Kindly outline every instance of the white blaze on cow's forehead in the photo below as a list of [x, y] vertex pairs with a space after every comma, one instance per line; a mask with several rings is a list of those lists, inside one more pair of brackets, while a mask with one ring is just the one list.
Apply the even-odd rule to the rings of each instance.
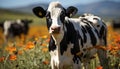
[[61, 2], [56, 1], [58, 2], [52, 2], [49, 4], [48, 11], [50, 11], [54, 8], [58, 7], [62, 7], [60, 3]]

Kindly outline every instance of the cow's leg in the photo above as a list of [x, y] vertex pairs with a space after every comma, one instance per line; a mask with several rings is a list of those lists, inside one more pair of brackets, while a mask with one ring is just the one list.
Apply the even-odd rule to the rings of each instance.
[[6, 34], [4, 37], [4, 43], [6, 44], [8, 41], [8, 36]]
[[[55, 59], [53, 57], [55, 56], [51, 57], [51, 69], [61, 69], [59, 64], [57, 64], [55, 63]], [[63, 68], [62, 67], [62, 69], [63, 69]]]
[[54, 63], [53, 59], [51, 59], [51, 69], [57, 69], [57, 68]]
[[106, 50], [98, 49], [98, 51], [97, 51], [100, 62], [101, 66], [103, 66], [103, 69], [110, 69], [109, 66], [107, 54], [107, 51]]

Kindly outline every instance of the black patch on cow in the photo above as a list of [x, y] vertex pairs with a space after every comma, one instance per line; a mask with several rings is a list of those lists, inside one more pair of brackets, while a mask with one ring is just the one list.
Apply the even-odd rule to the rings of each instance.
[[[61, 51], [61, 54], [63, 54], [65, 50], [66, 51], [67, 50], [67, 46], [70, 43], [74, 44], [73, 48], [71, 49], [71, 53], [74, 54], [74, 55], [80, 51], [80, 48], [79, 48], [79, 39], [81, 38], [79, 37], [80, 35], [79, 35], [79, 32], [75, 30], [75, 28], [74, 27], [73, 24], [71, 22], [65, 23], [65, 25], [67, 29], [67, 30], [64, 37], [66, 38], [66, 41], [64, 41], [62, 39], [61, 46], [60, 47], [62, 51]], [[64, 44], [65, 44], [66, 48], [64, 47]], [[67, 43], [67, 45], [65, 43]], [[62, 50], [63, 48], [64, 50]], [[64, 42], [66, 42], [64, 43]], [[63, 38], [64, 39], [64, 38]]]
[[81, 26], [81, 28], [83, 35], [84, 38], [83, 39], [84, 43], [88, 42], [87, 41], [87, 35], [86, 37], [87, 30], [83, 27], [85, 26]]
[[81, 17], [85, 17], [85, 15], [81, 15]]
[[104, 43], [105, 41], [104, 45], [106, 46], [107, 44], [107, 37], [106, 39], [107, 35], [107, 31], [106, 29], [103, 37]]
[[106, 39], [107, 35], [107, 31], [104, 26], [102, 26], [99, 33], [100, 35], [100, 39], [103, 39], [105, 43], [103, 44], [106, 45], [107, 45], [107, 37]]
[[12, 26], [8, 29], [8, 33], [12, 35], [13, 36], [18, 36], [16, 35], [20, 36], [21, 34], [22, 32], [23, 34], [23, 27], [20, 25], [16, 23], [14, 23], [10, 25]]
[[94, 31], [93, 32], [92, 28], [90, 24], [86, 22], [87, 25], [85, 26], [90, 36], [92, 45], [95, 46], [97, 42], [97, 40], [95, 36]]
[[[85, 25], [85, 27], [89, 34], [91, 39], [91, 42], [93, 46], [95, 46], [97, 42], [97, 40], [95, 36], [94, 31], [95, 31], [95, 33], [97, 33], [98, 36], [99, 37], [98, 31], [95, 29], [95, 27], [93, 26], [92, 22], [87, 20], [87, 19], [84, 18], [82, 21], [83, 22], [88, 25]], [[94, 30], [93, 30], [94, 29]], [[96, 31], [95, 30], [96, 30]]]
[[54, 51], [56, 48], [55, 42], [53, 38], [51, 37], [53, 36], [51, 36], [49, 44], [49, 51]]
[[62, 11], [60, 17], [61, 22], [64, 23], [65, 21], [65, 11]]
[[100, 38], [102, 38], [103, 35], [105, 30], [104, 26], [102, 26], [99, 33], [100, 34]]
[[67, 36], [66, 31], [61, 42], [60, 43], [60, 52], [62, 56], [64, 52], [65, 51], [66, 51], [68, 46], [67, 43], [68, 45]]
[[46, 16], [47, 25], [48, 31], [52, 23], [52, 18], [51, 20], [50, 12], [48, 12], [47, 11]]
[[73, 59], [74, 63], [79, 64], [79, 61], [81, 61], [80, 57], [76, 55], [74, 55]]
[[96, 32], [98, 36], [100, 39], [100, 35], [97, 29], [94, 28], [95, 34]]

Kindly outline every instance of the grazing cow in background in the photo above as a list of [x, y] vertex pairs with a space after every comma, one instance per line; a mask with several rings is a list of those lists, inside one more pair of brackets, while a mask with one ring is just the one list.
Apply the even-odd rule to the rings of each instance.
[[115, 29], [120, 28], [120, 21], [114, 21], [113, 19], [112, 24], [113, 28]]
[[21, 36], [21, 34], [27, 35], [29, 30], [29, 23], [32, 23], [32, 20], [24, 19], [19, 19], [15, 21], [9, 20], [7, 20], [1, 23], [0, 22], [0, 27], [2, 27], [5, 38], [5, 42], [6, 41], [10, 38], [12, 38], [16, 36], [22, 37]]
[[[108, 67], [108, 63], [107, 59], [106, 52], [105, 50], [95, 48], [98, 46], [105, 45], [106, 45], [106, 37], [104, 39], [103, 36], [106, 36], [106, 30], [107, 30], [105, 24], [100, 24], [103, 23], [102, 20], [97, 19], [99, 18], [93, 18], [97, 16], [89, 16], [87, 17], [87, 18], [83, 18], [84, 16], [77, 18], [70, 18], [70, 17], [75, 15], [78, 9], [72, 6], [71, 8], [71, 6], [66, 9], [58, 2], [51, 2], [49, 5], [47, 10], [45, 10], [41, 7], [37, 7], [33, 8], [33, 13], [40, 18], [46, 17], [47, 25], [51, 37], [50, 39], [49, 46], [49, 50], [51, 57], [51, 68], [54, 69], [67, 69], [67, 67], [72, 65], [73, 67], [73, 69], [80, 69], [82, 68], [81, 65], [84, 64], [85, 68], [88, 69], [86, 64], [88, 64], [90, 59], [92, 58], [95, 53], [98, 53], [100, 59], [101, 65], [102, 65], [104, 69], [109, 69]], [[99, 28], [99, 27], [95, 25], [98, 24], [102, 26], [102, 27]], [[91, 17], [92, 17], [93, 21], [92, 20], [88, 18], [88, 17]], [[95, 24], [94, 20], [98, 20], [96, 22]], [[104, 28], [104, 29], [102, 28], [103, 26]], [[100, 22], [102, 23], [99, 23]]]

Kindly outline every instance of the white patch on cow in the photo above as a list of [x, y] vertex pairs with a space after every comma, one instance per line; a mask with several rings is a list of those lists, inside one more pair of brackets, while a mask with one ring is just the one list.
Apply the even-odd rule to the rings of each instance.
[[[99, 31], [102, 25], [103, 26], [104, 26], [103, 22], [101, 18], [92, 14], [90, 14], [84, 13], [86, 14], [82, 14], [86, 17], [81, 17], [80, 15], [79, 19], [82, 20], [84, 18], [88, 20], [89, 21], [91, 21], [95, 28]], [[97, 20], [93, 18], [95, 18], [99, 19]], [[98, 26], [99, 24], [99, 28]]]
[[48, 11], [49, 11], [53, 12], [51, 10], [54, 8], [58, 7], [62, 7], [61, 6], [60, 2], [56, 1], [57, 2], [52, 2], [49, 4]]
[[19, 18], [18, 20], [17, 18], [16, 23], [22, 26], [24, 26], [24, 25]]
[[51, 14], [52, 24], [50, 28], [49, 33], [52, 33], [51, 27], [62, 27], [62, 22], [60, 20], [60, 16], [62, 9], [58, 8], [53, 9], [53, 13], [52, 11]]
[[65, 65], [72, 65], [73, 61], [73, 55], [71, 53], [71, 48], [73, 48], [74, 44], [70, 43], [67, 45], [67, 49], [60, 58], [62, 64]]
[[51, 64], [54, 68], [54, 66], [59, 66], [59, 57], [58, 46], [57, 49], [53, 51], [50, 51], [51, 59]]
[[53, 65], [58, 67], [62, 67], [61, 68], [65, 66], [63, 65], [68, 66], [74, 65], [73, 64], [73, 55], [71, 53], [71, 48], [73, 48], [73, 44], [71, 43], [69, 43], [68, 46], [67, 51], [64, 52], [62, 56], [60, 53], [60, 49], [59, 51], [60, 47], [59, 49], [60, 46], [57, 46], [57, 49], [53, 51], [50, 52], [51, 58], [51, 64], [53, 67]]
[[10, 27], [12, 23], [10, 22], [12, 21], [5, 21], [4, 26], [4, 35], [7, 36], [9, 32], [8, 31], [8, 30]]

